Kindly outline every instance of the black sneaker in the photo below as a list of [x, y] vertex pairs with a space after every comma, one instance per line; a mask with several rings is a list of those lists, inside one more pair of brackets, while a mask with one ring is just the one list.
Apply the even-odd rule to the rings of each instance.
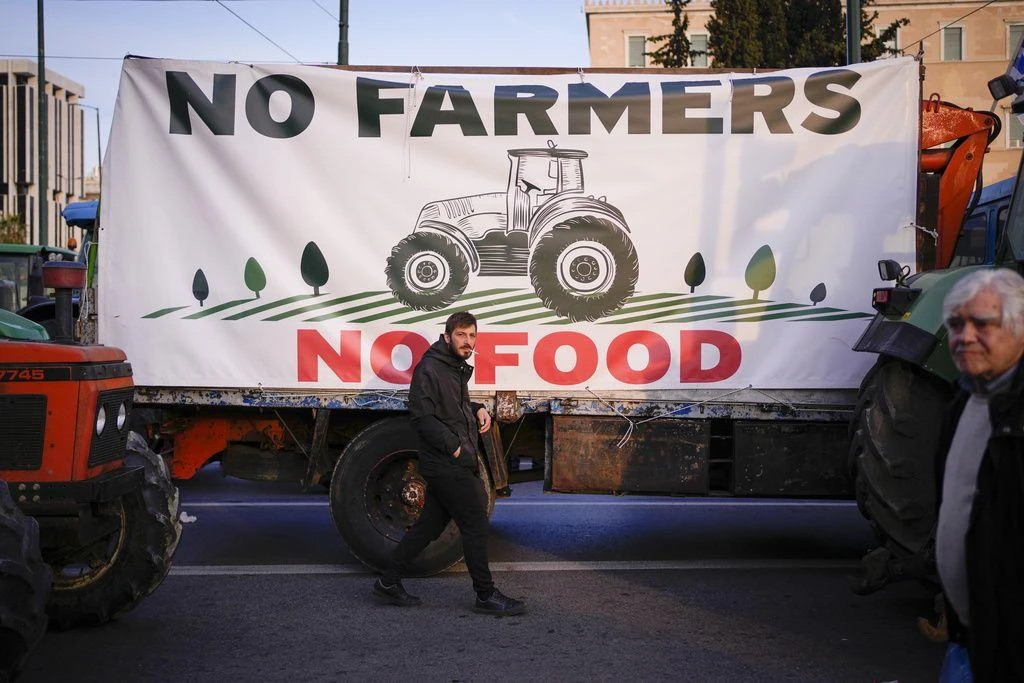
[[495, 589], [487, 599], [477, 598], [474, 608], [475, 612], [486, 614], [491, 614], [497, 616], [511, 616], [521, 614], [525, 609], [525, 602], [503, 595], [499, 590]]
[[400, 581], [396, 581], [395, 585], [386, 587], [378, 577], [372, 588], [373, 595], [382, 600], [391, 604], [402, 606], [417, 606], [421, 604], [420, 598], [409, 594], [405, 590]]

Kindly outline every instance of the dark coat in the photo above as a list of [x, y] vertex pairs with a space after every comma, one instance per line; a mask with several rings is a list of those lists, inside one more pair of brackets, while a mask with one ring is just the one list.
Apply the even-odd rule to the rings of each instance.
[[[988, 403], [993, 430], [981, 463], [965, 546], [967, 567], [970, 626], [964, 629], [951, 606], [946, 610], [950, 637], [968, 647], [974, 681], [1024, 681], [1024, 361], [1019, 366], [1007, 391], [993, 395]], [[955, 429], [969, 397], [968, 391], [960, 391], [952, 403], [947, 419], [939, 471], [944, 472], [945, 462]]]
[[[476, 414], [483, 404], [469, 402], [468, 382], [473, 372], [472, 366], [452, 352], [442, 335], [426, 352], [414, 370], [409, 393], [408, 407], [419, 438], [419, 472], [425, 476], [437, 476], [461, 467], [476, 471], [479, 435]], [[452, 455], [461, 446], [461, 453], [457, 459]]]

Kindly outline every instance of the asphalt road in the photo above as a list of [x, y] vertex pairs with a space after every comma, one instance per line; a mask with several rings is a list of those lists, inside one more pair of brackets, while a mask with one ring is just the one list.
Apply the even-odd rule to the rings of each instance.
[[226, 480], [213, 466], [182, 486], [183, 509], [189, 516], [171, 574], [154, 594], [112, 623], [96, 628], [48, 633], [20, 681], [280, 681], [389, 680], [466, 681], [489, 680], [936, 681], [943, 648], [919, 635], [914, 619], [931, 614], [932, 592], [916, 582], [896, 585], [868, 597], [854, 596], [844, 580], [872, 539], [853, 504], [842, 502], [756, 501], [545, 495], [536, 483], [516, 485], [512, 499], [499, 501], [492, 519], [491, 556], [499, 588], [528, 602], [527, 614], [498, 619], [474, 614], [468, 576], [461, 567], [440, 576], [406, 581], [407, 588], [424, 599], [423, 607], [406, 609], [376, 604], [368, 592], [373, 577], [347, 551], [334, 529], [324, 493], [301, 494], [295, 486]]

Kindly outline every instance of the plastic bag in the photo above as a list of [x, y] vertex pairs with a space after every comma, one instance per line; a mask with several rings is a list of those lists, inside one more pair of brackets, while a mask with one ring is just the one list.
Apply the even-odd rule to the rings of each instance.
[[939, 683], [973, 683], [973, 677], [971, 671], [968, 653], [966, 648], [957, 643], [950, 642], [947, 647], [939, 677]]

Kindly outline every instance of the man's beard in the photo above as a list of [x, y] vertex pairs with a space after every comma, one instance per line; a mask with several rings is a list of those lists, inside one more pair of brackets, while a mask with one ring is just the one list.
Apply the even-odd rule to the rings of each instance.
[[459, 349], [454, 342], [449, 342], [449, 347], [451, 351], [455, 356], [467, 361], [472, 354], [472, 349], [468, 346], [465, 347], [464, 352], [459, 350]]

